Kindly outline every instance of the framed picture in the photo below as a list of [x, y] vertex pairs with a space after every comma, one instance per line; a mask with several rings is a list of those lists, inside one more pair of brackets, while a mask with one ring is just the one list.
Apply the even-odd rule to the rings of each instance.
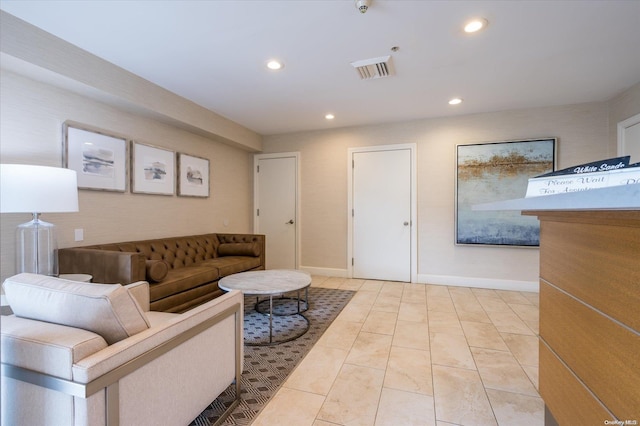
[[204, 197], [209, 197], [210, 193], [210, 177], [209, 160], [204, 158], [197, 157], [182, 153], [177, 153], [178, 163], [178, 187], [177, 191], [179, 196]]
[[540, 139], [465, 145], [457, 145], [456, 190], [456, 243], [461, 245], [514, 246], [534, 247], [539, 245], [539, 223], [536, 217], [522, 216], [519, 211], [472, 211], [471, 207], [476, 204], [511, 199], [524, 198], [529, 178], [556, 170], [556, 147], [557, 143], [555, 138]]
[[165, 195], [174, 195], [175, 191], [175, 153], [169, 150], [139, 143], [132, 141], [131, 156], [132, 172], [131, 170], [132, 192], [135, 193]]
[[127, 188], [127, 174], [128, 168], [127, 157], [127, 139], [117, 136], [73, 122], [65, 122], [63, 126], [63, 167], [75, 170], [77, 174], [78, 188], [84, 189], [125, 192]]

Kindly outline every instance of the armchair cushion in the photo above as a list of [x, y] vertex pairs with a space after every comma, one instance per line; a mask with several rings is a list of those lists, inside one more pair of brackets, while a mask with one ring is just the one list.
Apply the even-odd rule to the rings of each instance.
[[83, 283], [33, 274], [24, 273], [8, 278], [4, 283], [6, 295], [15, 316], [89, 330], [101, 336], [110, 345], [149, 328], [149, 323], [142, 309], [126, 288], [118, 284], [105, 284]]

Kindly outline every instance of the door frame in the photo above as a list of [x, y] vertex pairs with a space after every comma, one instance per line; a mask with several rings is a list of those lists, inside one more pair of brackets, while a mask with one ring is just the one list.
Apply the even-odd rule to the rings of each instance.
[[352, 263], [353, 253], [353, 217], [352, 213], [353, 209], [353, 155], [356, 153], [386, 151], [392, 151], [404, 149], [409, 149], [411, 160], [411, 185], [410, 196], [411, 202], [410, 215], [411, 233], [410, 231], [411, 257], [411, 261], [410, 282], [417, 282], [417, 230], [418, 226], [417, 217], [417, 172], [416, 167], [417, 145], [414, 143], [385, 145], [353, 148], [348, 149], [347, 167], [348, 173], [348, 204], [347, 208], [348, 226], [347, 269], [347, 278], [353, 278], [353, 267]]
[[295, 177], [296, 181], [295, 200], [295, 222], [294, 226], [295, 234], [295, 268], [299, 270], [300, 264], [301, 236], [301, 222], [300, 207], [301, 203], [300, 192], [300, 152], [285, 152], [281, 153], [261, 154], [254, 154], [253, 167], [253, 233], [258, 233], [258, 202], [259, 196], [258, 173], [258, 164], [261, 159], [295, 158]]
[[640, 123], [640, 113], [623, 120], [617, 124], [617, 155], [620, 156], [626, 155], [626, 129]]

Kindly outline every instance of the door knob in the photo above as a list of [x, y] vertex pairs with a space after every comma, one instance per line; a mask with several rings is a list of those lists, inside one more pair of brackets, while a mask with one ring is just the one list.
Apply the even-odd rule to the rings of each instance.
[[404, 226], [408, 226], [409, 224], [409, 222], [405, 221], [404, 224]]
[[284, 224], [294, 224], [294, 220], [292, 219], [289, 220], [289, 221]]

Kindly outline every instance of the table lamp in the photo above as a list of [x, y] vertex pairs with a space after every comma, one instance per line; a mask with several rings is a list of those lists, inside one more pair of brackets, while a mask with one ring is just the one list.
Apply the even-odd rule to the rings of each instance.
[[12, 164], [0, 164], [0, 213], [33, 213], [33, 220], [18, 226], [16, 234], [16, 273], [27, 272], [53, 276], [58, 276], [57, 247], [54, 225], [43, 221], [39, 219], [40, 213], [67, 212], [78, 212], [78, 202], [77, 177], [76, 171], [65, 168]]

